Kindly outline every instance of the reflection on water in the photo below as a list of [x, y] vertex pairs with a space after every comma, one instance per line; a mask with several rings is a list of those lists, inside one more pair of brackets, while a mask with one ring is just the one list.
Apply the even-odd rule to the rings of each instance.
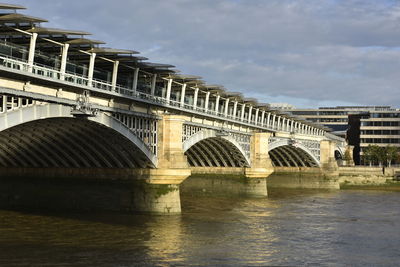
[[179, 216], [149, 216], [145, 215], [48, 213], [0, 210], [0, 266], [123, 266], [216, 265], [220, 266], [245, 265], [322, 265], [327, 266], [350, 265], [369, 266], [373, 265], [392, 266], [397, 264], [400, 253], [400, 212], [398, 208], [400, 197], [399, 192], [357, 191], [311, 191], [285, 190], [283, 191], [271, 191], [268, 199], [257, 199], [183, 195], [182, 200], [183, 213]]

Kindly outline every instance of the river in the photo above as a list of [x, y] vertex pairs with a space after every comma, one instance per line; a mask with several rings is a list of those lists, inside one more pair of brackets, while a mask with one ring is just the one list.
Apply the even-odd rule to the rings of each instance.
[[270, 190], [270, 197], [262, 199], [219, 197], [204, 195], [182, 195], [182, 214], [177, 216], [157, 216], [108, 213], [95, 214], [81, 213], [20, 211], [0, 210], [0, 266], [133, 266], [290, 266], [394, 266], [400, 263], [400, 193], [387, 191], [337, 190], [333, 191], [297, 190]]

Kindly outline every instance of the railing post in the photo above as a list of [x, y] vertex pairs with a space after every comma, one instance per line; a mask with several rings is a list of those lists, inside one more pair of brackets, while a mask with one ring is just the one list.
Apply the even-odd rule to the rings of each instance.
[[168, 84], [167, 86], [166, 99], [169, 104], [171, 93], [172, 83], [173, 79], [168, 79]]
[[248, 119], [248, 123], [251, 123], [252, 114], [252, 110], [253, 108], [250, 104], [249, 109], [248, 113], [249, 113]]
[[157, 74], [153, 74], [152, 79], [151, 86], [151, 90], [150, 94], [153, 96], [155, 96], [155, 91], [157, 76]]
[[30, 40], [29, 52], [28, 57], [28, 72], [33, 72], [33, 68], [35, 52], [36, 42], [38, 34], [36, 33], [32, 33]]
[[267, 117], [267, 127], [270, 127], [270, 120], [271, 114], [272, 113], [268, 112]]
[[235, 101], [234, 104], [233, 108], [233, 112], [232, 116], [235, 120], [236, 119], [237, 111], [237, 109], [238, 101]]
[[180, 105], [182, 107], [184, 107], [185, 93], [187, 85], [185, 82], [182, 86], [181, 92]]
[[273, 114], [272, 121], [272, 127], [273, 129], [277, 129], [277, 127], [275, 125], [276, 118], [276, 114]]
[[227, 117], [228, 115], [229, 102], [229, 98], [228, 97], [225, 101], [224, 112], [224, 116]]
[[116, 87], [118, 73], [119, 61], [117, 60], [113, 62], [115, 63], [113, 65], [112, 82], [112, 91], [115, 91]]
[[215, 113], [218, 114], [219, 110], [219, 104], [220, 96], [218, 93], [216, 96], [215, 109]]
[[255, 114], [255, 125], [258, 125], [258, 120], [259, 110], [257, 107]]
[[135, 68], [134, 73], [132, 86], [132, 90], [136, 92], [137, 90], [138, 78], [139, 72], [139, 68]]
[[193, 109], [196, 110], [197, 106], [198, 96], [199, 88], [195, 88], [194, 98], [193, 103]]
[[243, 121], [244, 120], [245, 106], [246, 106], [243, 102], [241, 109], [241, 116], [240, 120]]
[[263, 128], [264, 124], [265, 114], [265, 110], [262, 110], [261, 117], [261, 125]]
[[94, 66], [95, 64], [96, 53], [91, 53], [90, 58], [89, 64], [88, 77], [88, 86], [93, 87], [92, 81], [93, 81]]
[[204, 108], [206, 114], [208, 110], [209, 99], [210, 93], [211, 92], [207, 92], [206, 95], [205, 101], [205, 105]]
[[62, 47], [62, 55], [61, 59], [60, 74], [60, 78], [61, 80], [65, 80], [65, 74], [66, 70], [67, 58], [69, 46], [69, 44], [64, 44]]

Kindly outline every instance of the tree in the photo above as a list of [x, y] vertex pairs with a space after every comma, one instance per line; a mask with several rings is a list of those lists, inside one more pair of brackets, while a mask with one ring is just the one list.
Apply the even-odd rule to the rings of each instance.
[[387, 161], [387, 158], [386, 149], [387, 148], [383, 147], [376, 146], [375, 150], [376, 156], [376, 158], [378, 162], [380, 167], [382, 167], [383, 163]]
[[399, 152], [398, 148], [393, 146], [387, 145], [389, 146], [385, 147], [386, 157], [387, 163], [389, 168], [391, 165], [392, 160], [396, 160], [398, 156]]
[[368, 145], [368, 147], [367, 147], [363, 150], [363, 154], [364, 160], [369, 162], [369, 166], [372, 166], [372, 162], [374, 161], [374, 153], [373, 149], [374, 150], [372, 145]]
[[376, 145], [369, 145], [363, 152], [365, 161], [366, 160], [369, 161], [370, 167], [372, 164], [372, 163], [376, 162], [380, 165], [378, 166], [382, 166], [382, 163], [386, 161], [387, 157], [386, 153], [386, 149], [384, 147], [380, 147]]

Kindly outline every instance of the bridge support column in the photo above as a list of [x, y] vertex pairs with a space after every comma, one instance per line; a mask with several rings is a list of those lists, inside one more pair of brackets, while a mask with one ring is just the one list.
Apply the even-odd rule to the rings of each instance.
[[184, 119], [178, 115], [165, 115], [159, 124], [158, 133], [158, 165], [156, 169], [144, 169], [141, 176], [145, 180], [135, 198], [136, 208], [138, 211], [164, 214], [175, 214], [181, 212], [179, 186], [191, 173], [185, 156], [182, 147], [182, 131]]
[[255, 196], [266, 196], [269, 194], [267, 192], [266, 179], [269, 175], [273, 173], [273, 168], [271, 160], [268, 153], [268, 143], [271, 133], [254, 133], [251, 138], [250, 147], [250, 152], [251, 168], [245, 168], [245, 176], [248, 182], [248, 189], [247, 194]]
[[324, 174], [331, 176], [338, 176], [338, 165], [335, 158], [335, 148], [336, 144], [332, 141], [328, 140], [324, 140], [320, 142], [320, 165], [322, 170]]

